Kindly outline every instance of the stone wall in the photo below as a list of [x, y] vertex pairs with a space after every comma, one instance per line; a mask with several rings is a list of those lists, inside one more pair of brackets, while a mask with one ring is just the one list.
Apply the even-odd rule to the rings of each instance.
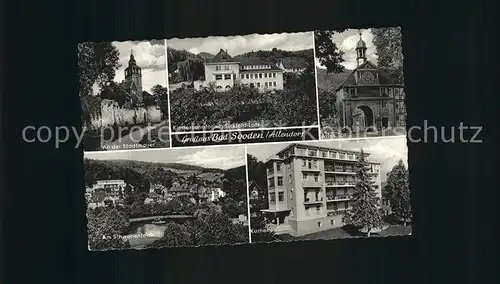
[[161, 121], [161, 112], [159, 106], [140, 107], [130, 108], [120, 107], [117, 102], [109, 100], [102, 100], [101, 105], [101, 117], [97, 117], [93, 118], [92, 123], [94, 128], [104, 127], [113, 125], [115, 122], [120, 126], [138, 124], [142, 123], [147, 124], [148, 122], [153, 124]]

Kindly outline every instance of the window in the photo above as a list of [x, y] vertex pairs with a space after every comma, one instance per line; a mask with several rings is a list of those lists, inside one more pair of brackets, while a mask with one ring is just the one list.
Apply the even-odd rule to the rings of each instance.
[[314, 174], [314, 181], [317, 182], [319, 181], [319, 174]]
[[276, 73], [271, 73], [273, 74], [273, 78], [277, 77], [276, 76]]
[[259, 73], [259, 78], [262, 78], [262, 73]]
[[217, 80], [222, 80], [222, 75], [216, 75], [215, 78]]
[[319, 207], [321, 206], [316, 206], [316, 211], [318, 215], [319, 213], [321, 208]]
[[277, 178], [278, 182], [277, 181], [278, 186], [283, 186], [283, 177], [279, 177]]
[[276, 166], [277, 171], [281, 171], [281, 163], [277, 163]]
[[293, 189], [290, 189], [290, 199], [293, 200]]
[[248, 74], [250, 75], [250, 79], [253, 79], [253, 74]]
[[275, 82], [273, 82], [273, 86], [276, 87], [277, 85], [277, 83]]
[[265, 82], [265, 87], [268, 87], [268, 82]]
[[269, 198], [270, 202], [276, 202], [276, 198], [275, 193], [269, 193]]
[[241, 74], [241, 79], [244, 79], [245, 77], [245, 75], [243, 74]]
[[264, 78], [267, 78], [268, 76], [268, 74], [266, 73], [264, 73]]
[[246, 79], [249, 79], [250, 75], [249, 77], [249, 74], [247, 74], [245, 75]]
[[289, 177], [289, 184], [293, 183], [292, 182], [292, 175], [290, 172]]
[[262, 85], [259, 83], [257, 83], [257, 87], [260, 87]]
[[319, 222], [317, 222], [318, 227], [321, 227], [322, 224], [321, 221]]
[[284, 202], [284, 192], [278, 192], [278, 202]]
[[331, 220], [331, 225], [335, 225], [335, 220]]
[[221, 66], [216, 66], [216, 71], [221, 71]]
[[322, 153], [321, 151], [322, 157], [327, 157], [327, 152], [326, 151], [322, 151]]
[[226, 70], [230, 70], [230, 66], [229, 65], [225, 65], [224, 68]]
[[308, 178], [308, 176], [305, 172], [303, 175], [303, 180], [307, 180]]
[[291, 207], [290, 216], [291, 217], [295, 216], [294, 215], [294, 207]]
[[232, 76], [230, 75], [232, 74], [224, 74], [224, 80], [230, 80]]

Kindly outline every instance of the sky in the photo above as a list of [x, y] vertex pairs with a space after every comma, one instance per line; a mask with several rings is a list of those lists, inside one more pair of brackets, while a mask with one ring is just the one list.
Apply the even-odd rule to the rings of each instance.
[[202, 52], [206, 52], [216, 55], [220, 49], [228, 50], [229, 55], [234, 56], [253, 51], [262, 50], [271, 50], [275, 47], [279, 49], [290, 51], [309, 49], [313, 49], [313, 37], [312, 32], [302, 32], [300, 33], [263, 34], [255, 34], [243, 36], [236, 36], [196, 38], [190, 38], [182, 39], [176, 38], [167, 40], [167, 46], [179, 50], [186, 50], [195, 54]]
[[[131, 52], [133, 50], [134, 57], [138, 66], [142, 68], [142, 78], [143, 90], [151, 93], [151, 88], [155, 85], [159, 84], [166, 87], [166, 64], [165, 49], [162, 41], [157, 41], [153, 44], [149, 41], [126, 41], [124, 42], [111, 42], [119, 50], [119, 63], [122, 65], [116, 71], [114, 81], [120, 83], [124, 78], [124, 71], [128, 64]], [[95, 95], [99, 90], [95, 85], [93, 89]]]
[[[408, 166], [408, 153], [406, 137], [402, 136], [396, 137], [387, 137], [372, 139], [356, 139], [344, 141], [299, 142], [301, 144], [305, 144], [342, 149], [358, 151], [362, 149], [366, 152], [370, 154], [369, 159], [380, 162], [381, 164], [381, 177], [382, 181], [386, 181], [386, 175], [399, 160], [402, 159], [405, 165]], [[261, 161], [265, 161], [292, 143], [272, 143], [274, 144], [258, 145], [248, 145], [247, 153], [254, 156]]]
[[117, 159], [124, 160], [133, 160], [150, 162], [171, 163], [179, 163], [210, 168], [228, 169], [240, 166], [246, 164], [245, 150], [244, 146], [227, 146], [223, 147], [207, 147], [197, 148], [175, 149], [147, 150], [137, 151], [111, 152], [87, 152], [84, 154], [85, 158], [100, 160], [113, 160]]
[[[359, 34], [359, 30], [355, 29], [348, 29], [342, 33], [338, 33], [333, 36], [333, 41], [339, 49], [344, 52], [343, 59], [346, 61], [342, 63], [346, 69], [351, 70], [357, 68], [356, 57], [357, 57], [355, 49], [360, 37]], [[367, 47], [366, 55], [368, 60], [376, 64], [377, 64], [377, 56], [375, 52], [375, 47], [373, 44], [373, 35], [370, 29], [361, 30], [362, 34], [362, 38], [365, 42]], [[316, 65], [321, 68], [326, 68], [319, 64], [319, 60], [316, 60]]]

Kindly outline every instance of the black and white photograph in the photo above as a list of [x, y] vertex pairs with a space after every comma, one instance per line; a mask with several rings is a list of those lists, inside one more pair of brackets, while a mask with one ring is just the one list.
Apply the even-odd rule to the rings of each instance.
[[299, 33], [265, 34], [254, 34], [242, 36], [235, 36], [177, 39], [167, 39], [168, 57], [168, 76], [170, 96], [172, 133], [185, 133], [203, 131], [279, 128], [313, 126], [318, 129], [317, 99], [315, 77], [313, 32], [303, 32]]
[[165, 40], [151, 40], [149, 41], [100, 42], [87, 42], [78, 44], [78, 59], [80, 94], [84, 135], [83, 144], [85, 151], [97, 151], [170, 147], [168, 116], [168, 95], [166, 69]]
[[294, 143], [278, 143], [247, 146], [247, 159], [249, 182], [251, 238], [253, 243], [263, 242], [327, 239], [337, 239], [357, 237], [381, 237], [411, 234], [411, 223], [412, 219], [406, 137], [391, 137]]
[[324, 31], [315, 31], [315, 49], [319, 105], [321, 129], [321, 136], [325, 139], [340, 137], [348, 138], [352, 133], [357, 137], [372, 137], [402, 135], [406, 135], [406, 118], [405, 95], [403, 71], [402, 32], [400, 27], [388, 27], [389, 28], [352, 29]]
[[127, 249], [144, 249], [148, 248], [243, 244], [249, 242], [248, 200], [247, 193], [245, 147], [236, 146], [175, 149], [161, 149], [129, 151], [86, 152], [84, 160], [85, 176], [85, 197], [87, 209], [88, 248], [93, 251]]

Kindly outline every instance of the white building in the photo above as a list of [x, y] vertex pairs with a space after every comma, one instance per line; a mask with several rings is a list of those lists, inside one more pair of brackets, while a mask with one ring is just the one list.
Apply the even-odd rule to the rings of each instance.
[[210, 201], [212, 202], [219, 199], [220, 198], [224, 197], [227, 194], [219, 188], [213, 188], [211, 192], [211, 194]]
[[215, 85], [216, 90], [221, 91], [229, 90], [236, 84], [241, 84], [252, 88], [256, 88], [260, 91], [271, 90], [283, 90], [283, 75], [284, 71], [266, 59], [257, 57], [252, 57], [242, 58], [237, 60], [233, 58], [225, 51], [221, 49], [214, 58], [204, 63], [205, 71], [205, 81], [198, 81], [194, 82], [194, 87], [198, 90], [211, 84]]
[[86, 188], [85, 196], [87, 200], [88, 207], [93, 208], [104, 206], [108, 203], [117, 204], [120, 199], [124, 196], [125, 192], [125, 188], [126, 184], [124, 180], [100, 180], [91, 187]]

